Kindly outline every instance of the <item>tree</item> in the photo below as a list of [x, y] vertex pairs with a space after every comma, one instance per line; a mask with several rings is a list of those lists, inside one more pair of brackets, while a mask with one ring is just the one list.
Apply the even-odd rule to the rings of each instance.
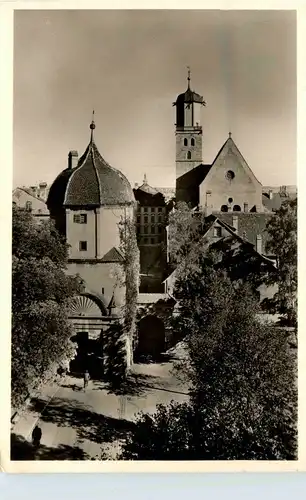
[[296, 326], [297, 322], [297, 199], [286, 199], [268, 222], [266, 228], [268, 236], [267, 246], [267, 251], [274, 255], [277, 260], [277, 271], [269, 275], [267, 282], [270, 284], [277, 284], [278, 290], [273, 299], [266, 300], [265, 305], [271, 312], [280, 314], [283, 318], [283, 323], [292, 326]]
[[140, 267], [139, 258], [139, 252], [134, 221], [126, 217], [119, 222], [120, 245], [120, 249], [123, 256], [123, 275], [121, 278], [121, 285], [124, 285], [126, 290], [126, 294], [124, 310], [124, 328], [122, 334], [128, 338], [128, 345], [130, 346], [130, 350], [128, 364], [132, 364], [133, 350], [133, 345], [136, 331], [137, 302], [139, 286], [139, 272]]
[[13, 218], [12, 247], [13, 258], [12, 265], [12, 402], [15, 407], [19, 406], [28, 393], [38, 385], [54, 363], [58, 363], [73, 352], [73, 346], [69, 340], [72, 334], [68, 320], [67, 309], [68, 300], [74, 293], [79, 292], [81, 283], [79, 278], [65, 275], [68, 247], [57, 232], [52, 221], [37, 224], [31, 214], [13, 206]]
[[223, 269], [216, 269], [214, 265], [214, 255], [208, 256], [200, 252], [197, 258], [180, 266], [177, 278], [175, 293], [180, 305], [180, 313], [174, 320], [174, 328], [179, 330], [187, 345], [188, 359], [179, 364], [178, 371], [186, 377], [190, 384], [190, 404], [161, 406], [154, 416], [140, 416], [133, 434], [128, 438], [123, 450], [123, 459], [183, 459], [188, 460], [271, 459], [296, 459], [296, 431], [297, 409], [296, 365], [288, 346], [286, 334], [269, 324], [261, 324], [256, 318], [258, 304], [252, 292], [246, 284], [231, 280]]

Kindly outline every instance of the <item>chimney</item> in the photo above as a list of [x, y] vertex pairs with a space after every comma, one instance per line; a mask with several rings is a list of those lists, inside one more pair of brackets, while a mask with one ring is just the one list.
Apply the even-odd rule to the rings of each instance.
[[248, 212], [248, 203], [245, 202], [244, 205], [244, 212]]
[[238, 216], [236, 215], [234, 215], [232, 219], [232, 225], [235, 229], [237, 234], [238, 234]]
[[268, 192], [269, 199], [272, 199], [273, 197], [273, 191], [271, 188]]
[[78, 152], [74, 150], [73, 150], [69, 152], [68, 159], [68, 168], [71, 169], [76, 167], [78, 162]]
[[39, 197], [43, 199], [44, 200], [46, 199], [46, 195], [47, 183], [45, 182], [43, 182], [39, 184]]
[[260, 254], [262, 254], [262, 237], [259, 233], [256, 237], [256, 251]]
[[212, 191], [207, 191], [206, 193], [205, 210], [205, 215], [206, 217], [212, 214], [212, 210], [213, 208], [211, 203], [211, 199]]
[[30, 189], [33, 195], [36, 196], [37, 194], [37, 187], [35, 186], [30, 186]]

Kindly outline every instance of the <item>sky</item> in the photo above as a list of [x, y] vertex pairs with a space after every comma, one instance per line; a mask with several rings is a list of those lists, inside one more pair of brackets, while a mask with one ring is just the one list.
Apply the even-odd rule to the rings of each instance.
[[175, 109], [172, 105], [178, 94], [187, 89], [187, 66], [191, 66], [191, 87], [203, 96], [207, 104], [202, 110], [203, 142], [203, 163], [211, 163], [231, 130], [233, 139], [256, 176], [263, 185], [279, 186], [296, 184], [296, 16], [294, 11], [155, 10], [151, 11], [70, 10], [30, 11], [15, 11], [14, 32], [14, 186], [35, 185], [45, 180], [49, 185], [66, 166], [69, 150], [76, 149], [81, 156], [89, 141], [92, 110], [95, 109], [95, 141], [103, 157], [126, 175], [132, 184], [141, 183], [145, 173], [151, 186], [172, 187], [175, 180]]

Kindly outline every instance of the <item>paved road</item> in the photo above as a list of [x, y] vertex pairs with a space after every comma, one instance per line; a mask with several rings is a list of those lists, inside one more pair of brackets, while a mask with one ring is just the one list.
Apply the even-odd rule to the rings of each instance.
[[36, 459], [87, 459], [101, 456], [101, 447], [109, 457], [114, 459], [120, 447], [120, 442], [124, 437], [131, 426], [138, 412], [154, 413], [158, 404], [162, 403], [167, 404], [172, 400], [180, 402], [188, 400], [187, 388], [183, 386], [171, 372], [173, 363], [162, 363], [160, 364], [143, 364], [135, 365], [133, 369], [133, 378], [135, 382], [128, 393], [123, 396], [117, 395], [109, 391], [104, 383], [96, 381], [90, 381], [86, 391], [82, 390], [83, 380], [68, 376], [60, 385], [56, 384], [45, 386], [41, 394], [32, 400], [28, 409], [13, 427], [12, 432], [19, 437], [15, 439], [30, 441], [33, 428], [38, 423], [42, 430], [42, 436], [40, 452], [36, 455]]

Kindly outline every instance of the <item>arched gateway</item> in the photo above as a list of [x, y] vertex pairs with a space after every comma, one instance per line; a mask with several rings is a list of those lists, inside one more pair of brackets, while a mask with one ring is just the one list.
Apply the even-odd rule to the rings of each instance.
[[162, 320], [156, 316], [152, 315], [148, 315], [141, 319], [138, 325], [138, 335], [137, 356], [152, 356], [155, 360], [164, 351], [165, 347], [165, 328], [164, 324]]

